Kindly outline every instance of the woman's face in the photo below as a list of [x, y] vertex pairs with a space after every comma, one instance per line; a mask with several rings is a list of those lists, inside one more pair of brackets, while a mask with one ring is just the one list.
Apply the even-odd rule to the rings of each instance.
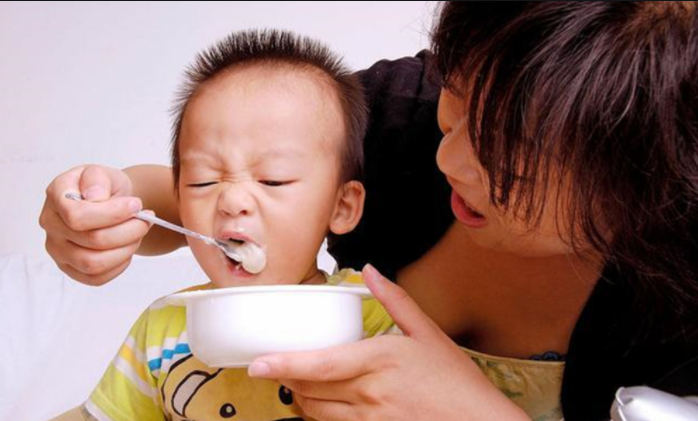
[[566, 203], [565, 198], [559, 196], [554, 179], [543, 201], [543, 211], [539, 226], [532, 228], [520, 217], [511, 212], [505, 212], [491, 203], [489, 196], [489, 182], [486, 172], [479, 162], [469, 137], [467, 118], [467, 101], [444, 89], [441, 93], [438, 110], [438, 120], [440, 128], [444, 135], [437, 154], [437, 164], [446, 177], [453, 190], [451, 204], [455, 217], [467, 230], [474, 242], [483, 247], [522, 255], [542, 257], [570, 253], [572, 249], [568, 242], [570, 236], [563, 209], [558, 209], [558, 203]]

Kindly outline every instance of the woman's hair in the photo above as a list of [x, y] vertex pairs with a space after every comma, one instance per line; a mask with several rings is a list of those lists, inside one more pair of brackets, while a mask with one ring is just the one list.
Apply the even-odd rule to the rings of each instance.
[[698, 12], [695, 2], [445, 2], [431, 39], [443, 87], [464, 98], [471, 140], [490, 181], [491, 203], [524, 217], [533, 227], [539, 222], [546, 193], [558, 191], [565, 202], [553, 204], [563, 210], [564, 220], [558, 222], [573, 230], [572, 245], [590, 244], [614, 264], [633, 269], [653, 304], [665, 303], [681, 312], [698, 305], [698, 115]]
[[345, 129], [345, 135], [339, 148], [340, 181], [363, 180], [363, 140], [368, 122], [368, 110], [365, 100], [364, 91], [358, 76], [350, 71], [344, 64], [342, 59], [321, 42], [288, 31], [260, 29], [234, 32], [198, 54], [194, 61], [186, 70], [184, 82], [180, 88], [172, 111], [174, 116], [171, 157], [175, 190], [178, 186], [180, 169], [179, 140], [183, 119], [188, 102], [202, 84], [231, 69], [247, 66], [264, 66], [275, 68], [286, 66], [290, 72], [295, 68], [304, 71], [310, 71], [317, 75], [319, 81], [328, 85], [335, 93], [340, 103]]

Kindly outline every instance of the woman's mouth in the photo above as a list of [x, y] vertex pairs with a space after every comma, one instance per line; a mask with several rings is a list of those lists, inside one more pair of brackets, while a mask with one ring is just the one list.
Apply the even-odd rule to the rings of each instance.
[[487, 224], [487, 220], [484, 215], [481, 214], [466, 204], [462, 197], [457, 194], [454, 189], [451, 198], [451, 207], [456, 219], [464, 225], [470, 228], [482, 228]]

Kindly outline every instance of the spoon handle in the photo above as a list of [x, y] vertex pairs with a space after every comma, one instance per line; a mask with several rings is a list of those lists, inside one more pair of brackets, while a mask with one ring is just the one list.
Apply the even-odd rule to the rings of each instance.
[[[199, 239], [207, 244], [221, 248], [228, 254], [229, 252], [228, 247], [223, 243], [212, 238], [164, 220], [143, 211], [140, 211], [133, 216], [144, 221], [149, 222], [162, 227], [182, 234], [188, 236]], [[69, 192], [64, 195], [65, 197], [72, 200], [81, 201], [84, 199], [80, 194]], [[240, 257], [236, 255], [230, 258]], [[232, 251], [229, 255], [234, 254]]]

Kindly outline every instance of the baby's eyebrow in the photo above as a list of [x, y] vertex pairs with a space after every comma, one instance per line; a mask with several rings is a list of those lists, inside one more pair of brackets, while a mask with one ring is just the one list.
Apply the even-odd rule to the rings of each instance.
[[274, 148], [266, 149], [259, 153], [258, 158], [259, 160], [266, 159], [291, 158], [299, 159], [305, 157], [307, 154], [302, 150], [295, 148], [276, 147]]
[[[277, 164], [284, 163], [294, 164], [299, 163], [308, 156], [307, 151], [297, 148], [282, 146], [274, 146], [254, 153], [243, 158], [246, 162], [245, 164], [237, 163], [240, 165], [246, 165], [250, 168], [259, 167], [270, 162]], [[218, 154], [195, 149], [186, 151], [180, 159], [180, 165], [188, 167], [201, 166], [221, 168], [231, 164], [227, 158]]]
[[196, 150], [189, 150], [180, 157], [180, 163], [191, 162], [217, 163], [220, 161], [218, 157], [213, 156], [212, 154], [203, 152]]

